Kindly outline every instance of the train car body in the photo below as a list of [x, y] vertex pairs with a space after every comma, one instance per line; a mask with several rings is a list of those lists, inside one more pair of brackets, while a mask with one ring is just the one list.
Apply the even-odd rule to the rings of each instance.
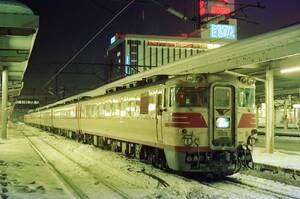
[[214, 173], [224, 175], [228, 175], [236, 172], [244, 161], [247, 165], [251, 160], [251, 154], [247, 146], [251, 140], [256, 128], [254, 100], [255, 88], [253, 82], [226, 75], [195, 75], [175, 77], [137, 87], [129, 88], [93, 98], [51, 108], [41, 111], [42, 117], [47, 114], [48, 119], [38, 122], [30, 117], [40, 112], [35, 112], [25, 116], [25, 122], [37, 125], [50, 127], [56, 131], [63, 132], [70, 137], [105, 148], [109, 148], [147, 161], [161, 167], [168, 167], [176, 171]]

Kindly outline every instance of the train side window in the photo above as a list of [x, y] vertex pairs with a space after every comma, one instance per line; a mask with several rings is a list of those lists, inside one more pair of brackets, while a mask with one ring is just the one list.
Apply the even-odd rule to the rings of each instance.
[[135, 115], [137, 118], [140, 114], [140, 98], [136, 97], [135, 102], [135, 106], [136, 106], [135, 108], [136, 112], [135, 110]]
[[157, 115], [162, 115], [161, 109], [162, 107], [162, 94], [158, 94], [157, 96], [157, 100], [156, 109]]
[[171, 107], [175, 98], [175, 88], [173, 87], [174, 88], [170, 88], [169, 92], [169, 96], [168, 100], [169, 102], [168, 103], [169, 107]]
[[86, 118], [86, 106], [82, 104], [81, 106], [80, 104], [81, 108], [80, 107], [81, 114], [80, 112], [81, 118]]
[[148, 114], [149, 110], [149, 94], [147, 93], [143, 93], [142, 95], [141, 93], [141, 97], [140, 110], [140, 114]]
[[112, 111], [111, 103], [107, 102], [105, 104], [105, 117], [110, 117], [111, 115], [111, 109]]
[[77, 108], [73, 107], [72, 108], [70, 111], [70, 116], [71, 118], [75, 118], [76, 116], [76, 109]]
[[162, 106], [164, 109], [167, 105], [167, 90], [168, 89], [164, 88], [163, 95], [163, 100], [162, 104], [163, 102]]
[[239, 88], [238, 91], [239, 106], [242, 107], [254, 107], [255, 105], [255, 90], [252, 88]]

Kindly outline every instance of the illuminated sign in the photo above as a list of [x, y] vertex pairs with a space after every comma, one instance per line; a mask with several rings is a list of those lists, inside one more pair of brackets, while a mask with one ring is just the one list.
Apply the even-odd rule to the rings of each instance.
[[126, 55], [125, 60], [125, 74], [130, 74], [130, 65], [129, 67], [130, 63], [130, 59], [128, 55]]
[[202, 16], [205, 14], [205, 4], [204, 0], [199, 0], [199, 15]]
[[179, 42], [163, 41], [157, 41], [153, 40], [151, 41], [147, 41], [147, 45], [150, 46], [155, 46], [166, 47], [183, 48], [187, 48], [204, 49], [208, 49], [208, 44], [206, 43], [197, 43], [183, 42]]
[[211, 24], [210, 27], [210, 36], [211, 38], [228, 39], [234, 40], [237, 39], [236, 32], [236, 26], [234, 25], [216, 24]]
[[217, 6], [212, 6], [210, 9], [210, 14], [219, 15], [225, 15], [230, 13], [231, 12], [232, 12], [230, 8], [229, 7], [216, 5]]
[[234, 9], [234, 0], [199, 0], [198, 3], [199, 8], [198, 11], [199, 16], [208, 16], [221, 15], [225, 15], [231, 13]]
[[115, 36], [113, 36], [110, 41], [111, 45], [112, 44], [117, 40], [117, 37]]

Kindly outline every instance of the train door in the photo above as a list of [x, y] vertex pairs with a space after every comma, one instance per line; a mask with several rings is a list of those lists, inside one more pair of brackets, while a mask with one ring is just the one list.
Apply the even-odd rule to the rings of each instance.
[[162, 121], [163, 123], [162, 118], [162, 95], [161, 93], [157, 95], [156, 100], [156, 134], [158, 143], [162, 143], [163, 141], [163, 137], [162, 132], [163, 134]]
[[232, 85], [224, 83], [216, 83], [211, 86], [210, 91], [210, 113], [209, 115], [210, 119], [210, 123], [209, 127], [210, 131], [210, 146], [212, 150], [231, 150], [235, 148], [236, 136], [236, 118], [235, 87]]

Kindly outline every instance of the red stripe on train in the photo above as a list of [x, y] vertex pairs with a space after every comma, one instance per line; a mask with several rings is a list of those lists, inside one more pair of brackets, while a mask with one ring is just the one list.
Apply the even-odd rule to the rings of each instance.
[[204, 118], [201, 113], [173, 113], [172, 116], [172, 118], [170, 122], [165, 123], [165, 126], [168, 127], [187, 128], [206, 128], [208, 127]]
[[256, 118], [255, 114], [251, 113], [246, 113], [242, 115], [239, 122], [238, 128], [256, 128]]

